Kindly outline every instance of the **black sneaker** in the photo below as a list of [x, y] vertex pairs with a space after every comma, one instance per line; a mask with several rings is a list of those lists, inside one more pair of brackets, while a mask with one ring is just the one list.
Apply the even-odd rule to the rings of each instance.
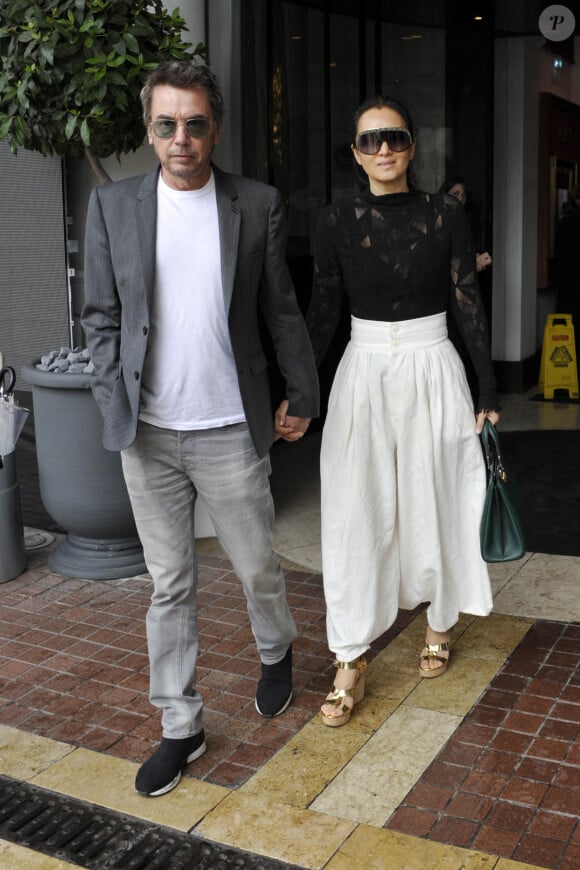
[[255, 701], [256, 710], [264, 717], [272, 718], [284, 712], [291, 702], [292, 696], [292, 646], [290, 645], [283, 659], [274, 665], [261, 664], [261, 677], [258, 683]]
[[181, 778], [182, 771], [186, 765], [200, 757], [206, 750], [204, 729], [192, 737], [181, 739], [172, 739], [163, 737], [158, 748], [153, 754], [140, 768], [137, 774], [135, 784], [136, 791], [140, 794], [148, 797], [160, 796], [168, 792], [177, 786]]

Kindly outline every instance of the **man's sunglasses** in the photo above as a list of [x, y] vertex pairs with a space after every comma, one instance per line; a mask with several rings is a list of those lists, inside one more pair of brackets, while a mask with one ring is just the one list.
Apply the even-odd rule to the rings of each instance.
[[394, 127], [388, 127], [363, 131], [357, 135], [355, 142], [355, 146], [359, 152], [368, 155], [373, 155], [379, 152], [383, 142], [386, 142], [390, 150], [394, 152], [403, 152], [409, 149], [412, 143], [412, 137], [410, 131], [404, 128]]
[[[193, 117], [188, 119], [184, 122], [184, 126], [187, 133], [190, 137], [200, 139], [204, 138], [208, 135], [210, 127], [213, 122], [205, 117]], [[151, 122], [151, 127], [155, 136], [161, 139], [169, 139], [176, 135], [178, 123], [175, 119], [159, 118]]]

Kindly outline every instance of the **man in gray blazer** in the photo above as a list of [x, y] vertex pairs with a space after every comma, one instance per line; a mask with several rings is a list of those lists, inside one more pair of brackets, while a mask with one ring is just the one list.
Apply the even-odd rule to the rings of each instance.
[[[297, 441], [318, 411], [318, 384], [313, 354], [285, 260], [285, 220], [279, 192], [264, 184], [220, 171], [210, 160], [221, 134], [223, 103], [217, 80], [205, 65], [171, 61], [152, 72], [141, 94], [148, 139], [161, 163], [155, 172], [94, 189], [90, 199], [86, 229], [84, 330], [95, 369], [94, 395], [104, 418], [104, 446], [121, 452], [124, 474], [145, 556], [155, 586], [147, 618], [151, 702], [163, 711], [161, 744], [137, 773], [136, 790], [149, 797], [164, 794], [178, 784], [183, 768], [206, 751], [201, 698], [194, 685], [198, 645], [194, 511], [196, 496], [202, 499], [245, 591], [250, 619], [262, 663], [255, 704], [260, 715], [271, 717], [284, 712], [292, 697], [291, 655], [296, 629], [287, 604], [283, 576], [272, 547], [273, 507], [269, 484], [269, 450], [275, 436]], [[259, 311], [263, 315], [286, 386], [286, 395], [272, 419], [267, 363], [260, 336]]]

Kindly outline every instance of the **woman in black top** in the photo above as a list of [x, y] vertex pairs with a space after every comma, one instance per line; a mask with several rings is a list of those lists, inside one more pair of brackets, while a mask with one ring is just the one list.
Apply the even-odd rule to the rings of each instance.
[[[485, 471], [478, 435], [487, 416], [495, 423], [499, 418], [486, 319], [477, 285], [474, 243], [464, 209], [455, 197], [418, 191], [409, 176], [415, 149], [414, 126], [406, 108], [397, 101], [378, 97], [363, 104], [355, 113], [354, 157], [366, 180], [366, 189], [345, 201], [328, 206], [321, 214], [316, 232], [314, 290], [307, 319], [318, 363], [323, 359], [340, 317], [343, 295], [349, 300], [352, 336], [337, 370], [330, 397], [321, 453], [323, 570], [329, 643], [338, 669], [333, 688], [322, 707], [323, 723], [332, 726], [344, 725], [364, 691], [365, 651], [394, 622], [399, 607], [410, 609], [429, 601], [427, 636], [418, 667], [422, 677], [440, 676], [448, 666], [450, 631], [461, 611], [486, 616], [492, 605], [489, 577], [479, 550], [479, 526], [485, 490]], [[475, 414], [462, 363], [447, 336], [446, 313], [449, 308], [458, 322], [479, 379], [479, 403]]]

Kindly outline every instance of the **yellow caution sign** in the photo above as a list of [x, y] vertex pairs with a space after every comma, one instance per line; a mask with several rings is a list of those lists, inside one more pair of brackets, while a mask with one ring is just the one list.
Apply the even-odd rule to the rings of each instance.
[[539, 387], [546, 399], [553, 399], [555, 390], [566, 390], [571, 398], [577, 399], [579, 395], [579, 390], [574, 329], [571, 314], [548, 314], [544, 332], [539, 381]]

